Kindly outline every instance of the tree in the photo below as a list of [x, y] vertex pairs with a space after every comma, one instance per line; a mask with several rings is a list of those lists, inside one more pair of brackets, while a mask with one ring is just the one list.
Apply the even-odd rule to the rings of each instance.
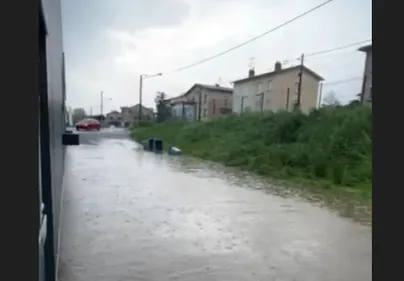
[[361, 99], [362, 95], [362, 93], [358, 93], [357, 95], [356, 93], [356, 99], [351, 100], [348, 104], [347, 106], [352, 108], [355, 107], [362, 105]]
[[72, 117], [73, 125], [75, 124], [86, 117], [87, 115], [84, 109], [82, 108], [77, 108], [73, 109], [72, 113]]
[[322, 103], [322, 106], [326, 107], [333, 107], [338, 106], [340, 105], [340, 101], [337, 98], [334, 92], [335, 91], [329, 91], [325, 96]]
[[164, 92], [157, 92], [156, 95], [155, 99], [155, 103], [158, 104], [164, 102], [164, 100], [168, 99], [167, 98], [167, 94]]
[[156, 121], [158, 122], [162, 122], [170, 118], [172, 114], [171, 113], [171, 109], [167, 104], [166, 102], [165, 102], [167, 98], [167, 94], [163, 92], [157, 92], [156, 95], [155, 100], [157, 111], [157, 116]]
[[360, 100], [354, 99], [355, 100], [351, 100], [348, 104], [347, 106], [352, 108], [355, 107], [360, 106], [361, 104]]

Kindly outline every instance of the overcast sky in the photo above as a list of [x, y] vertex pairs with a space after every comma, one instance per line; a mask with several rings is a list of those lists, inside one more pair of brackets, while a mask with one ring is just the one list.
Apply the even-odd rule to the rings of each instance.
[[[314, 12], [256, 41], [211, 61], [181, 72], [169, 73], [170, 71], [206, 58], [260, 34], [319, 4], [325, 0], [62, 0], [64, 48], [66, 55], [67, 103], [73, 107], [82, 107], [89, 111], [93, 106], [93, 113], [99, 112], [100, 92], [104, 91], [104, 112], [124, 106], [138, 103], [139, 75], [165, 72], [169, 74], [144, 81], [143, 102], [149, 106], [154, 106], [155, 91], [164, 91], [171, 97], [187, 91], [194, 83], [219, 84], [229, 87], [229, 82], [246, 76], [252, 57], [257, 74], [273, 70], [275, 60], [286, 61], [288, 66], [300, 63], [295, 59], [302, 54], [324, 50], [372, 38], [372, 0], [336, 0]], [[351, 100], [360, 90], [365, 55], [357, 50], [358, 46], [306, 59], [305, 64], [325, 78], [324, 94], [333, 90], [341, 101]]]

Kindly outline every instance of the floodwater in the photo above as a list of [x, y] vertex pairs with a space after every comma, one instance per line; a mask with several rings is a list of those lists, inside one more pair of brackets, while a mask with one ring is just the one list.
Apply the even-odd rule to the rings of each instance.
[[173, 157], [145, 152], [136, 144], [129, 140], [124, 131], [110, 131], [100, 133], [92, 132], [81, 134], [82, 145], [68, 148], [65, 178], [59, 269], [59, 281], [126, 281], [130, 280], [149, 281], [237, 281], [241, 280], [290, 281], [371, 281], [371, 229], [324, 209], [296, 199], [277, 196], [260, 191], [262, 183], [249, 176], [233, 174], [219, 166], [182, 157]]

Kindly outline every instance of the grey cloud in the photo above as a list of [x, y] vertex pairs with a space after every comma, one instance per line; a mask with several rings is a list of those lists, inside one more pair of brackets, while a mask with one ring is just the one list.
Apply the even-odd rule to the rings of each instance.
[[[265, 31], [321, 2], [323, 0], [249, 0], [97, 0], [63, 0], [64, 33], [67, 69], [68, 103], [86, 106], [98, 103], [100, 88], [113, 97], [116, 104], [133, 103], [137, 101], [138, 85], [138, 77], [135, 71], [144, 71], [142, 63], [153, 68], [157, 71], [171, 70], [171, 57], [176, 57], [173, 61], [174, 68], [187, 65], [213, 55]], [[307, 17], [255, 42], [226, 55], [183, 72], [165, 76], [144, 83], [144, 102], [152, 106], [155, 91], [164, 91], [174, 96], [186, 90], [195, 82], [214, 83], [221, 77], [223, 83], [244, 77], [247, 73], [250, 57], [256, 57], [255, 65], [257, 73], [272, 70], [275, 60], [292, 59], [303, 52], [307, 53], [324, 50], [371, 37], [371, 3], [367, 0], [336, 1]], [[137, 64], [122, 66], [112, 61], [121, 48], [135, 50], [137, 42], [123, 42], [111, 40], [105, 34], [105, 30], [121, 31], [129, 33], [141, 29], [177, 26], [190, 15], [193, 22], [211, 20], [220, 22], [221, 16], [234, 11], [249, 17], [239, 22], [245, 23], [248, 28], [237, 32], [233, 37], [225, 33], [226, 40], [217, 44], [202, 47], [179, 53], [175, 48], [171, 55], [167, 55], [168, 66], [161, 61], [154, 61], [153, 52], [170, 48], [163, 44], [144, 54]], [[354, 49], [306, 59], [306, 64], [329, 81], [335, 81], [362, 75], [364, 55]], [[323, 93], [333, 90], [341, 100], [350, 99], [360, 90], [360, 79], [347, 83], [325, 85]]]
[[77, 0], [63, 0], [63, 15], [65, 28], [66, 32], [93, 32], [107, 27], [111, 28], [131, 31], [151, 27], [176, 25], [181, 23], [187, 16], [190, 8], [183, 2], [178, 0], [98, 0], [89, 1]]
[[155, 27], [179, 25], [183, 20], [187, 18], [189, 11], [189, 6], [185, 3], [179, 0], [84, 0], [62, 0], [62, 11], [63, 21], [64, 43], [67, 61], [67, 65], [74, 68], [79, 67], [84, 60], [91, 64], [91, 59], [95, 59], [98, 57], [111, 57], [112, 47], [108, 41], [103, 37], [106, 29], [112, 29], [131, 32], [142, 29]]

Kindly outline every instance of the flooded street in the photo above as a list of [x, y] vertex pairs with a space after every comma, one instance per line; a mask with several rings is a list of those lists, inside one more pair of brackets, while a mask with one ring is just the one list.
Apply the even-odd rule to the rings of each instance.
[[217, 166], [212, 167], [199, 161], [189, 161], [185, 158], [154, 154], [142, 151], [138, 145], [132, 142], [123, 130], [81, 133], [82, 146], [69, 147], [66, 156], [66, 165], [59, 267], [59, 281], [164, 281], [168, 280], [201, 281], [275, 280], [280, 281], [371, 281], [371, 231], [369, 227], [357, 224], [332, 212], [292, 198], [283, 198], [257, 190], [258, 182], [231, 174]]

